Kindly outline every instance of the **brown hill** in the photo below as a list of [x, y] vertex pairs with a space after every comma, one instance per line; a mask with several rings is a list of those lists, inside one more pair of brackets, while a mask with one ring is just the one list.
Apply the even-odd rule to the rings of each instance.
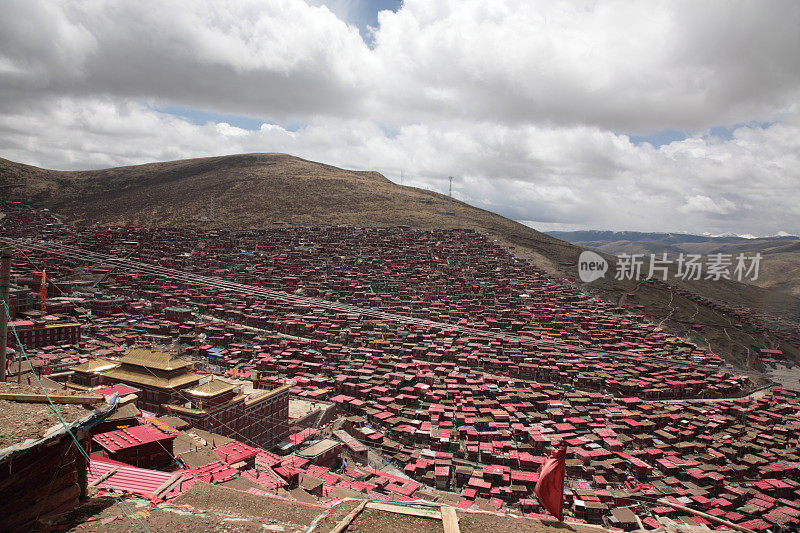
[[[408, 226], [420, 228], [471, 228], [497, 239], [517, 256], [529, 259], [545, 270], [570, 278], [577, 277], [575, 263], [582, 249], [488, 211], [453, 200], [453, 214], [446, 214], [448, 198], [435, 192], [395, 184], [376, 172], [351, 171], [282, 154], [246, 154], [148, 164], [92, 171], [69, 172], [48, 170], [0, 159], [0, 187], [12, 199], [49, 208], [68, 222], [79, 225], [95, 224], [176, 227], [193, 226], [236, 229], [267, 227], [280, 223], [299, 225]], [[696, 341], [739, 364], [747, 360], [754, 347], [780, 347], [793, 354], [795, 350], [769, 334], [760, 333], [752, 328], [737, 329], [728, 315], [671, 293], [663, 286], [605, 279], [594, 282], [586, 288], [609, 300], [644, 306], [638, 310], [677, 334], [691, 334]], [[684, 282], [681, 286], [712, 300], [769, 312], [794, 320], [800, 316], [800, 300], [762, 288], [731, 282]], [[214, 221], [204, 221], [200, 218], [209, 215], [211, 197], [214, 201]], [[706, 325], [702, 332], [692, 332], [689, 328], [694, 322]]]
[[[573, 259], [578, 248], [498, 215], [454, 200], [453, 215], [447, 215], [448, 199], [444, 195], [426, 190], [396, 185], [377, 172], [350, 171], [282, 154], [245, 154], [140, 165], [92, 171], [67, 172], [46, 170], [0, 159], [0, 187], [9, 188], [11, 198], [50, 208], [72, 223], [174, 227], [195, 226], [236, 229], [263, 227], [276, 223], [299, 225], [408, 226], [423, 228], [470, 228], [509, 238], [534, 250], [545, 251], [553, 269], [559, 261]], [[212, 195], [214, 199], [215, 222], [200, 221], [208, 215]]]

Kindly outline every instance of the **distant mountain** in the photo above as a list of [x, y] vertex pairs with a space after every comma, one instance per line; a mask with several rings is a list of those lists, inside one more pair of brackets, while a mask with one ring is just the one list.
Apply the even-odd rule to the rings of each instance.
[[738, 236], [707, 236], [671, 233], [650, 233], [623, 231], [619, 232], [587, 230], [567, 232], [547, 232], [552, 236], [580, 246], [614, 255], [627, 254], [660, 254], [667, 253], [668, 257], [682, 253], [707, 255], [719, 253], [734, 254], [744, 253], [749, 256], [760, 253], [762, 257], [758, 279], [751, 283], [762, 287], [782, 290], [794, 295], [800, 295], [800, 236], [781, 236], [750, 238]]
[[760, 241], [776, 241], [780, 240], [795, 241], [800, 239], [798, 236], [785, 236], [753, 237], [729, 234], [719, 235], [699, 235], [676, 233], [653, 233], [625, 231], [582, 230], [584, 231], [551, 231], [546, 233], [559, 239], [574, 243], [585, 242], [616, 242], [621, 241], [646, 242], [670, 244], [695, 243], [710, 243], [708, 242], [737, 244], [746, 243], [756, 243]]

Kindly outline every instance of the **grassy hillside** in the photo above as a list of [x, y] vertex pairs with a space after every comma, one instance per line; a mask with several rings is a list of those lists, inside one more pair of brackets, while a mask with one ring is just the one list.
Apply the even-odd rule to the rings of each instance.
[[[368, 226], [390, 226], [405, 225], [422, 228], [470, 228], [500, 236], [546, 254], [554, 263], [574, 257], [578, 248], [508, 219], [454, 200], [453, 215], [446, 215], [448, 197], [431, 191], [396, 185], [378, 173], [350, 171], [281, 154], [247, 154], [141, 165], [93, 171], [67, 172], [45, 170], [0, 159], [0, 186], [10, 188], [10, 197], [50, 208], [75, 224], [102, 223], [116, 225], [220, 227], [238, 229], [269, 226], [275, 223], [302, 225], [317, 224]], [[215, 222], [202, 222], [201, 217], [208, 214], [211, 196], [214, 200]]]
[[[496, 214], [454, 200], [452, 215], [445, 213], [449, 200], [443, 195], [426, 190], [396, 185], [378, 173], [350, 171], [282, 154], [244, 154], [132, 166], [92, 171], [67, 172], [47, 170], [0, 159], [0, 187], [12, 199], [50, 208], [67, 222], [79, 225], [92, 224], [179, 227], [187, 226], [237, 229], [269, 227], [277, 223], [299, 225], [408, 226], [420, 228], [470, 228], [487, 234], [519, 256], [530, 260], [545, 270], [570, 278], [578, 277], [575, 264], [582, 249]], [[750, 330], [729, 330], [730, 320], [717, 311], [706, 307], [700, 313], [693, 302], [685, 303], [685, 312], [675, 310], [675, 300], [668, 289], [606, 279], [595, 282], [585, 288], [611, 301], [644, 306], [640, 311], [676, 334], [692, 334], [696, 341], [740, 364], [753, 347], [784, 347], [781, 342]], [[708, 298], [800, 317], [797, 299], [760, 288], [736, 283], [691, 282], [687, 288]], [[701, 334], [688, 329], [691, 321], [702, 321], [709, 325]], [[214, 198], [215, 221], [200, 220], [209, 214], [210, 198]]]

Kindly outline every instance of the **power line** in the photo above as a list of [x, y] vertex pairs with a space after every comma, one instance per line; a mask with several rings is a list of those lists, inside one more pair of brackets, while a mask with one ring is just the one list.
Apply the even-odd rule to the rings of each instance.
[[[7, 303], [10, 284], [10, 271], [11, 255], [9, 250], [3, 248], [0, 252], [0, 300], [7, 309]], [[7, 326], [10, 319], [10, 311], [7, 315], [4, 311], [0, 317], [0, 381], [5, 382], [6, 378]], [[18, 372], [21, 372], [21, 368], [18, 368]]]
[[[262, 420], [257, 419], [253, 421], [264, 430], [256, 436], [258, 437], [268, 433], [271, 439], [277, 439], [289, 434], [294, 430], [288, 429], [280, 433], [273, 434], [276, 426], [281, 426], [284, 422], [288, 426], [288, 419], [273, 414], [271, 415], [261, 416]], [[240, 431], [226, 423], [220, 420], [211, 420], [215, 425], [218, 424], [231, 431], [231, 433], [242, 439], [242, 442], [249, 443], [254, 446], [261, 447], [252, 437], [247, 437]], [[191, 401], [192, 397], [188, 396], [184, 390], [176, 389], [172, 386], [166, 387], [171, 390], [182, 399]], [[243, 415], [253, 420], [256, 416], [255, 414], [243, 411]], [[142, 367], [154, 377], [159, 377], [147, 367]], [[304, 426], [300, 425], [299, 427], [307, 429], [311, 428], [316, 429], [313, 425]], [[267, 426], [267, 422], [273, 422], [273, 426]], [[211, 430], [213, 433], [213, 426]]]
[[[84, 457], [88, 468], [92, 468], [91, 463], [91, 458], [85, 450], [62, 416], [60, 412], [50, 397], [47, 391], [34, 371], [32, 364], [16, 331], [16, 327], [12, 325], [11, 329], [16, 339], [18, 345], [23, 356], [28, 363], [30, 370], [65, 430], [71, 437], [78, 450]], [[128, 514], [129, 511], [146, 532], [150, 531], [141, 520], [135, 515], [122, 498], [117, 495], [113, 488], [103, 481], [107, 490], [117, 501], [124, 514], [138, 532], [139, 529]], [[4, 313], [10, 320], [10, 310], [6, 302], [3, 301]], [[21, 366], [19, 370], [21, 373]]]
[[[236, 429], [220, 420], [211, 421], [217, 424], [221, 425], [243, 440], [258, 446], [261, 445], [254, 439], [266, 434], [270, 434], [270, 439], [277, 439], [289, 434], [294, 430], [288, 429], [280, 433], [274, 434], [275, 427], [281, 425], [287, 421], [277, 415], [268, 415], [264, 420], [255, 422], [264, 430], [254, 438], [246, 437]], [[186, 396], [184, 392], [173, 387], [168, 387], [175, 393], [182, 396], [184, 400], [191, 400], [191, 398]], [[313, 428], [313, 425], [304, 426], [291, 424], [296, 427], [307, 428]], [[250, 413], [243, 413], [251, 419], [257, 415]], [[153, 377], [157, 377], [151, 370], [144, 367]], [[274, 422], [272, 427], [266, 426], [267, 422]], [[26, 255], [29, 261], [33, 262], [32, 258]]]
[[[541, 339], [435, 321], [325, 300], [323, 299], [292, 294], [226, 280], [220, 278], [205, 276], [145, 263], [120, 259], [113, 256], [85, 250], [80, 248], [44, 241], [40, 244], [0, 236], [0, 242], [62, 256], [75, 260], [85, 260], [89, 258], [110, 263], [124, 270], [144, 273], [172, 280], [235, 292], [240, 294], [251, 295], [337, 311], [345, 313], [424, 327], [430, 327], [456, 331], [470, 335], [517, 342], [528, 345], [551, 347], [567, 350], [584, 349], [566, 342], [552, 339]], [[717, 367], [663, 357], [631, 353], [626, 351], [612, 352], [606, 350], [593, 348], [591, 354], [616, 358], [625, 358], [635, 361], [654, 361], [670, 366], [684, 366], [716, 372], [722, 370]]]
[[[186, 281], [186, 283], [202, 283], [199, 281], [197, 281], [197, 278], [207, 280], [207, 286], [216, 286], [221, 287], [225, 290], [228, 290], [225, 285], [222, 284], [222, 282], [227, 283], [235, 283], [233, 282], [226, 282], [223, 280], [219, 280], [216, 278], [208, 278], [204, 276], [196, 276], [196, 279], [191, 281]], [[430, 321], [426, 321], [427, 323], [431, 323], [439, 325], [444, 325], [448, 327], [453, 327], [452, 325], [441, 323], [437, 323]], [[241, 284], [234, 284], [242, 290], [241, 287], [247, 288], [252, 286], [245, 285]], [[277, 293], [281, 295], [281, 299], [286, 299], [285, 296], [290, 296], [283, 293]], [[406, 318], [412, 318], [410, 317], [406, 317], [403, 315], [395, 315]], [[478, 330], [485, 335], [488, 332], [483, 332], [483, 330]], [[503, 335], [503, 338], [508, 338], [508, 336]], [[348, 306], [348, 308], [352, 308], [356, 306]], [[163, 276], [166, 274], [155, 274]], [[218, 285], [211, 284], [212, 281]], [[614, 355], [617, 355], [617, 352], [613, 352]], [[362, 310], [363, 312], [363, 308], [356, 308]], [[181, 272], [179, 271], [172, 271], [175, 272]], [[258, 289], [256, 286], [254, 289]], [[686, 364], [685, 362], [680, 364]]]

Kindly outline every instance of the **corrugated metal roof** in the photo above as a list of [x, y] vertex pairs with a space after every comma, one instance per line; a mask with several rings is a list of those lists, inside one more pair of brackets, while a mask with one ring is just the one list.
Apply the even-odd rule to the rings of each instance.
[[136, 494], [151, 494], [174, 475], [171, 473], [134, 467], [115, 461], [110, 461], [95, 455], [90, 455], [91, 460], [87, 470], [88, 481], [90, 484], [116, 467], [115, 472], [98, 485], [99, 488], [107, 489], [112, 488], [117, 492], [130, 492]]

